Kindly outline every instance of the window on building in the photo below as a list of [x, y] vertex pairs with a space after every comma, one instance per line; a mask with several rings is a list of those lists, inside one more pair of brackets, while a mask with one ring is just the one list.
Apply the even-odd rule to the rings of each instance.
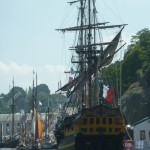
[[22, 130], [19, 128], [17, 128], [17, 132], [20, 132]]
[[141, 130], [140, 133], [140, 140], [145, 140], [145, 130]]
[[9, 123], [6, 123], [7, 128], [9, 125]]
[[9, 133], [10, 130], [7, 128], [6, 129], [6, 133]]

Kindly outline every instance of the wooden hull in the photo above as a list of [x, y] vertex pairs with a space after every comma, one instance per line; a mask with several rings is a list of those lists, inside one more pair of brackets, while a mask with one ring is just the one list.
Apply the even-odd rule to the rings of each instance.
[[119, 109], [102, 106], [98, 106], [91, 109], [82, 110], [84, 111], [79, 115], [74, 116], [66, 118], [65, 119], [64, 123], [58, 131], [58, 134], [56, 131], [57, 142], [58, 146], [58, 150], [110, 150], [122, 150], [123, 148], [123, 140], [125, 132], [124, 118], [122, 116], [119, 110]]
[[[120, 133], [120, 135], [109, 135], [105, 136], [99, 135], [93, 136], [95, 135], [90, 136], [92, 135], [87, 136], [83, 135], [77, 135], [73, 141], [73, 136], [72, 138], [71, 136], [69, 140], [69, 137], [64, 137], [58, 145], [58, 150], [89, 150], [123, 150], [123, 145], [122, 140], [123, 142], [123, 137]], [[71, 138], [72, 140], [70, 140]]]
[[72, 136], [67, 136], [62, 139], [58, 145], [58, 150], [75, 150], [75, 135], [70, 135]]

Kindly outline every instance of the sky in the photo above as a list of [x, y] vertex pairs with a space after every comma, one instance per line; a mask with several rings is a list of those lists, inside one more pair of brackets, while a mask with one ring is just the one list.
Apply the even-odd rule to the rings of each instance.
[[[67, 41], [67, 36], [63, 36], [60, 32], [54, 30], [62, 27], [70, 27], [66, 25], [73, 25], [73, 23], [76, 18], [76, 14], [67, 2], [69, 0], [0, 0], [0, 93], [7, 94], [12, 87], [12, 82], [14, 78], [14, 85], [20, 87], [24, 88], [26, 91], [30, 85], [32, 88], [32, 82], [35, 77], [33, 74], [33, 69], [37, 74], [38, 79], [37, 82], [39, 84], [47, 84], [52, 94], [58, 89], [58, 83], [61, 79], [62, 84], [67, 83], [67, 78], [64, 72], [69, 67], [68, 63], [70, 56], [70, 54], [67, 48], [67, 44], [73, 42], [68, 40]], [[128, 24], [125, 28], [123, 32], [123, 39], [128, 45], [132, 35], [136, 34], [139, 31], [144, 28], [150, 28], [150, 16], [149, 14], [150, 0], [97, 0], [97, 6], [98, 13], [100, 13], [99, 17], [106, 17], [107, 21], [113, 24]]]

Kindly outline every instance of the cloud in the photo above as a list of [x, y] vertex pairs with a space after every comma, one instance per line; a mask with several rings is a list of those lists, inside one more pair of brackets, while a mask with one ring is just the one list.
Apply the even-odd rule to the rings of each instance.
[[16, 63], [11, 61], [7, 63], [4, 63], [0, 62], [0, 73], [3, 74], [9, 74], [7, 73], [15, 74], [19, 74], [17, 75], [21, 74], [25, 74], [32, 73], [30, 72], [34, 69], [33, 68], [32, 66], [24, 65], [19, 65]]
[[48, 72], [51, 73], [52, 73], [61, 72], [59, 71], [64, 72], [66, 68], [66, 67], [61, 65], [45, 65], [43, 69]]
[[64, 66], [59, 65], [55, 65], [47, 64], [43, 66], [35, 66], [23, 64], [19, 64], [15, 62], [11, 61], [10, 61], [6, 63], [2, 62], [0, 62], [0, 77], [1, 81], [0, 88], [0, 93], [7, 93], [12, 86], [12, 81], [14, 76], [15, 82], [15, 86], [18, 86], [23, 88], [24, 89], [28, 89], [29, 86], [32, 86], [32, 81], [35, 76], [33, 78], [33, 69], [38, 75], [38, 84], [39, 84], [43, 83], [48, 85], [48, 83], [51, 87], [48, 88], [52, 88], [51, 91], [55, 91], [58, 84], [57, 83], [58, 80], [59, 82], [60, 74], [65, 74], [63, 73], [66, 67]]
[[65, 71], [65, 68], [67, 67], [60, 65], [52, 65], [48, 64], [48, 65], [41, 66], [35, 67], [37, 66], [24, 65], [26, 64], [21, 65], [16, 63], [16, 62], [11, 61], [7, 63], [0, 62], [0, 73], [3, 74], [8, 73], [21, 75], [30, 74], [33, 72], [34, 69], [36, 72], [40, 71], [38, 72], [43, 72], [43, 71], [51, 73], [53, 73]]

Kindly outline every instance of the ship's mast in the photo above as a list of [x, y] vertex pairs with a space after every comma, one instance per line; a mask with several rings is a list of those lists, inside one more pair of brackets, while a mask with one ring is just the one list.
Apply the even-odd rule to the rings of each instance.
[[36, 115], [35, 113], [36, 117], [35, 126], [36, 126], [35, 139], [36, 140], [38, 136], [38, 132], [37, 119], [37, 112], [38, 104], [39, 100], [38, 102], [37, 88], [37, 72], [36, 74], [36, 86], [35, 99], [35, 107], [36, 113], [35, 111]]
[[[83, 104], [84, 104], [90, 108], [94, 105], [96, 105], [100, 103], [98, 97], [98, 71], [99, 69], [108, 65], [112, 62], [114, 56], [119, 50], [120, 49], [116, 50], [116, 49], [118, 45], [121, 33], [121, 32], [126, 24], [116, 25], [105, 25], [110, 22], [97, 22], [96, 17], [96, 13], [97, 13], [95, 4], [95, 0], [81, 0], [77, 1], [69, 2], [71, 5], [77, 2], [80, 2], [80, 17], [81, 17], [79, 25], [67, 28], [60, 29], [56, 29], [56, 30], [64, 32], [69, 31], [79, 32], [79, 40], [76, 46], [74, 46], [70, 47], [70, 50], [75, 50], [77, 55], [78, 55], [78, 60], [72, 58], [71, 62], [74, 63], [78, 63], [78, 68], [77, 73], [79, 73], [77, 77], [73, 80], [71, 84], [67, 84], [58, 90], [57, 91], [61, 90], [62, 91], [66, 91], [69, 89], [71, 92], [68, 94], [71, 95], [75, 92], [81, 91], [80, 94], [80, 101], [83, 109]], [[96, 30], [100, 30], [109, 29], [111, 28], [121, 28], [121, 29], [118, 33], [112, 40], [113, 41], [106, 42], [102, 42], [101, 39], [98, 42], [97, 39]], [[65, 73], [69, 73], [71, 72], [67, 72]]]
[[[98, 96], [98, 69], [96, 69], [95, 74], [95, 79], [94, 92], [94, 105], [98, 104], [97, 98]], [[93, 0], [93, 7], [94, 21], [94, 41], [93, 41], [95, 45], [96, 41], [96, 10], [95, 1], [97, 0]], [[96, 55], [96, 52], [97, 48], [95, 47], [94, 46], [95, 53]], [[96, 57], [94, 58], [96, 59]], [[98, 60], [94, 60], [96, 61]]]
[[49, 105], [50, 99], [50, 95], [49, 93], [48, 100], [48, 106], [46, 112], [46, 129], [45, 138], [48, 142], [49, 139], [47, 139], [49, 135], [49, 127], [50, 125], [49, 121], [50, 117], [49, 119], [50, 109]]
[[12, 84], [13, 82], [13, 88], [12, 92], [13, 92], [12, 105], [12, 129], [11, 138], [13, 138], [14, 134], [14, 106], [15, 108], [14, 101], [14, 78]]
[[33, 83], [32, 96], [32, 118], [33, 120], [34, 112], [34, 102], [35, 100], [34, 97], [35, 99], [34, 94], [34, 74], [35, 74], [33, 70]]
[[[25, 136], [24, 142], [26, 145], [27, 137], [27, 95], [26, 95], [25, 108], [25, 116], [24, 129], [24, 138]], [[26, 93], [27, 93], [27, 92], [26, 91]]]
[[91, 50], [92, 50], [91, 43], [91, 39], [92, 35], [91, 30], [91, 0], [88, 0], [88, 20], [89, 18], [88, 27], [88, 32], [89, 30], [88, 35], [88, 70], [89, 68], [88, 77], [88, 93], [89, 97], [88, 98], [89, 104], [89, 108], [91, 108], [91, 78], [90, 73], [91, 75], [91, 69], [89, 69], [91, 65], [92, 61], [91, 59], [92, 55]]
[[[38, 100], [37, 87], [37, 72], [36, 75], [36, 87], [35, 100], [35, 109], [37, 109], [38, 105]], [[36, 110], [36, 112], [37, 112], [37, 111]]]
[[[48, 126], [48, 134], [49, 134], [49, 126], [50, 126], [49, 120], [51, 119], [49, 118], [50, 116], [49, 116], [50, 115], [50, 106], [49, 103], [50, 103], [50, 98], [51, 98], [51, 95], [50, 95], [51, 93], [49, 94], [49, 97], [48, 97], [48, 124], [47, 125]], [[51, 92], [51, 91], [50, 91]]]
[[[83, 27], [84, 12], [83, 0], [80, 1], [81, 9], [81, 27]], [[80, 73], [83, 74], [84, 70], [84, 57], [83, 59], [84, 56], [82, 52], [79, 57], [81, 59], [80, 64], [81, 69]], [[82, 109], [83, 107], [85, 97], [85, 93], [84, 88], [85, 88], [87, 87], [82, 87]], [[82, 46], [83, 44], [83, 38], [84, 34], [83, 33], [83, 29], [81, 29], [80, 45]]]

